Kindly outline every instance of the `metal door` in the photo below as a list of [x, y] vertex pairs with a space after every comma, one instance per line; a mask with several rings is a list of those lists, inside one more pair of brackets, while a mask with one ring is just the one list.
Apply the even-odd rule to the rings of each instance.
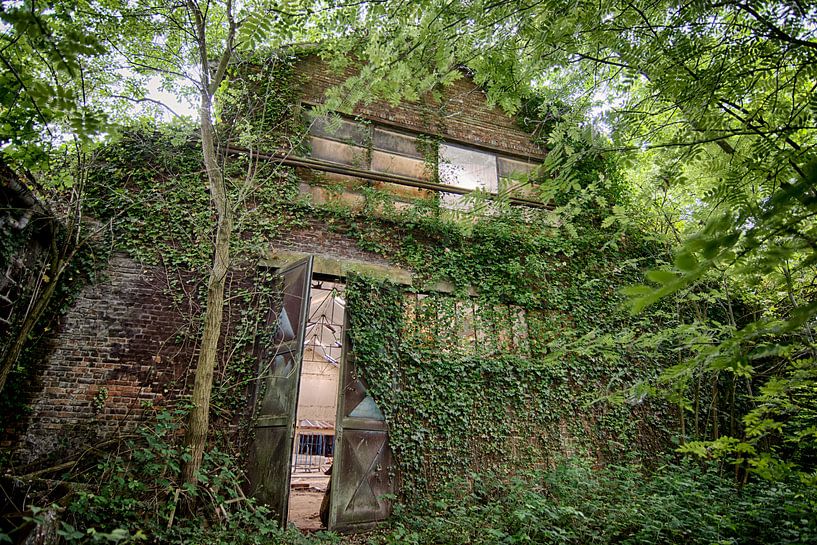
[[394, 490], [391, 451], [388, 442], [388, 427], [384, 416], [372, 397], [367, 392], [366, 384], [357, 371], [349, 339], [349, 318], [348, 311], [345, 320], [344, 348], [340, 371], [340, 384], [336, 425], [335, 456], [331, 479], [329, 530], [349, 531], [361, 530], [387, 518], [391, 510], [391, 500], [383, 495], [391, 495]]
[[308, 311], [313, 260], [311, 256], [279, 271], [281, 290], [276, 303], [270, 305], [266, 322], [267, 328], [274, 331], [273, 337], [260, 344], [257, 349], [259, 360], [259, 374], [255, 399], [254, 438], [249, 457], [249, 473], [252, 495], [269, 506], [283, 527], [286, 522], [289, 497], [291, 462], [305, 327]]

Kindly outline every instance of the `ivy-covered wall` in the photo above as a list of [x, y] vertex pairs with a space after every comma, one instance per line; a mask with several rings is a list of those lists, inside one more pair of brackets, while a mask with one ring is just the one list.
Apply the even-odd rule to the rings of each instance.
[[85, 239], [81, 245], [73, 244], [75, 232], [62, 223], [10, 168], [0, 162], [0, 388], [0, 448], [6, 449], [15, 446], [32, 410], [32, 403], [43, 391], [42, 373], [48, 342], [59, 319], [72, 305], [82, 287], [93, 280], [108, 255], [99, 239]]
[[[32, 352], [12, 375], [13, 395], [3, 392], [2, 420], [11, 424], [1, 431], [0, 439], [24, 463], [72, 454], [117, 435], [126, 434], [161, 407], [184, 400], [191, 382], [190, 371], [195, 360], [209, 253], [209, 210], [201, 163], [188, 130], [164, 133], [135, 129], [95, 154], [83, 196], [83, 213], [100, 225], [109, 225], [103, 247], [113, 254], [94, 266], [101, 272], [94, 283], [84, 273], [70, 293], [76, 302], [50, 314], [48, 325], [30, 345]], [[244, 200], [243, 226], [235, 242], [236, 262], [230, 275], [218, 380], [214, 392], [214, 418], [224, 428], [234, 427], [246, 407], [246, 389], [257, 367], [252, 352], [256, 322], [256, 287], [267, 272], [257, 269], [258, 258], [282, 225], [297, 226], [296, 213], [277, 208], [295, 194], [286, 173], [260, 168], [259, 177], [273, 180]], [[235, 162], [232, 173], [245, 172], [246, 162]], [[80, 274], [65, 277], [79, 280]]]
[[[493, 218], [463, 229], [429, 230], [425, 244], [415, 244], [416, 227], [398, 237], [398, 254], [422, 269], [430, 279], [442, 274], [457, 281], [461, 295], [427, 294], [358, 277], [350, 280], [346, 294], [351, 321], [350, 333], [356, 362], [391, 424], [391, 440], [406, 496], [415, 499], [451, 478], [490, 468], [514, 472], [553, 464], [560, 456], [575, 455], [589, 456], [599, 463], [612, 462], [637, 453], [648, 459], [669, 441], [670, 418], [663, 407], [633, 399], [621, 404], [614, 394], [655, 371], [655, 361], [611, 347], [607, 341], [624, 328], [642, 330], [657, 326], [658, 314], [636, 320], [623, 309], [618, 289], [638, 279], [640, 264], [654, 249], [636, 238], [622, 240], [616, 249], [609, 247], [609, 233], [592, 225], [581, 226], [577, 237], [569, 238], [541, 226], [507, 218]], [[476, 291], [476, 296], [465, 295], [466, 286]]]
[[[602, 224], [600, 210], [616, 201], [615, 188], [566, 220], [546, 211], [492, 208], [480, 219], [455, 217], [433, 196], [416, 200], [412, 206], [396, 206], [394, 196], [373, 184], [357, 183], [359, 199], [354, 207], [342, 198], [314, 201], [309, 183], [323, 183], [306, 172], [225, 152], [223, 162], [236, 215], [232, 277], [228, 283], [227, 310], [214, 391], [213, 418], [239, 457], [248, 390], [257, 367], [254, 348], [264, 315], [260, 293], [270, 274], [258, 261], [283, 249], [380, 264], [389, 263], [413, 272], [412, 287], [385, 285], [358, 276], [347, 285], [353, 349], [371, 390], [387, 415], [404, 496], [420, 498], [449, 478], [485, 468], [523, 469], [551, 464], [561, 455], [587, 454], [600, 463], [636, 452], [649, 456], [667, 440], [666, 409], [635, 399], [614, 403], [623, 387], [654, 373], [657, 361], [609, 341], [614, 332], [647, 330], [673, 318], [660, 311], [634, 319], [623, 308], [619, 288], [640, 280], [640, 271], [660, 258], [660, 251], [635, 233], [622, 233]], [[30, 421], [28, 437], [59, 436], [72, 427], [109, 434], [135, 423], [155, 405], [184, 399], [198, 334], [213, 224], [198, 149], [187, 132], [134, 130], [96, 154], [84, 204], [86, 213], [111, 225], [113, 257], [105, 280], [86, 289], [57, 332], [44, 363], [49, 382]], [[297, 144], [300, 121], [297, 100], [310, 82], [290, 64], [268, 63], [243, 87], [237, 85], [224, 102], [222, 139], [255, 149]], [[596, 157], [581, 167], [585, 182], [604, 174], [614, 180], [612, 167]], [[480, 111], [475, 125], [458, 127], [463, 136], [486, 125], [497, 113]], [[424, 116], [405, 106], [399, 112], [421, 132]], [[523, 132], [505, 120], [496, 131]], [[441, 281], [452, 287], [446, 295], [433, 290]], [[385, 112], [384, 103], [367, 108]]]

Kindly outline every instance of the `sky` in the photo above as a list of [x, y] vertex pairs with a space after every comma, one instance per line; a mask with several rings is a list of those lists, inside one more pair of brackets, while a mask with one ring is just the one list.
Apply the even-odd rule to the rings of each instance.
[[[188, 116], [196, 120], [198, 114], [196, 106], [186, 98], [179, 98], [173, 93], [161, 89], [162, 79], [158, 77], [153, 77], [148, 80], [146, 88], [147, 90], [146, 96], [151, 99], [163, 103], [180, 116]], [[164, 115], [162, 117], [164, 121], [171, 121], [172, 115], [166, 110], [162, 110]]]

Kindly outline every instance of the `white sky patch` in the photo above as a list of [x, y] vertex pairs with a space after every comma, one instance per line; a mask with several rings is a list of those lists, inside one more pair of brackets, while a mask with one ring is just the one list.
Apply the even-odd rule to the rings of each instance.
[[608, 137], [612, 136], [613, 128], [606, 119], [610, 112], [622, 108], [626, 102], [626, 97], [622, 95], [615, 95], [607, 85], [603, 85], [594, 92], [592, 99], [594, 105], [590, 110], [591, 121], [596, 130]]
[[[162, 89], [162, 80], [158, 77], [152, 77], [148, 79], [146, 86], [146, 97], [159, 102], [165, 105], [178, 115], [183, 116], [187, 116], [196, 119], [198, 115], [198, 109], [192, 102], [189, 97], [180, 97], [173, 93], [166, 90]], [[169, 121], [172, 116], [166, 109], [162, 108], [163, 115], [163, 119]]]
[[134, 118], [148, 115], [161, 122], [171, 122], [177, 116], [189, 118], [195, 121], [198, 117], [198, 107], [195, 99], [198, 95], [192, 84], [180, 78], [168, 79], [158, 75], [149, 76], [137, 74], [123, 62], [123, 66], [115, 70], [119, 79], [114, 82], [110, 90], [116, 98], [118, 103], [115, 107], [118, 115]]

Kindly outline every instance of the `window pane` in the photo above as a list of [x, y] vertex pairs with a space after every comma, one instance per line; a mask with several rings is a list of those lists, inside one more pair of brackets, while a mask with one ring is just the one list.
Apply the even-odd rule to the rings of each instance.
[[313, 137], [310, 139], [311, 147], [311, 154], [313, 158], [346, 165], [356, 168], [368, 168], [368, 154], [365, 148], [354, 146], [323, 138]]
[[400, 175], [418, 179], [428, 179], [430, 173], [424, 161], [375, 150], [372, 153], [372, 162], [371, 169], [374, 171]]
[[417, 140], [415, 137], [399, 133], [378, 128], [375, 128], [373, 138], [373, 149], [392, 152], [419, 159], [423, 158], [422, 153], [418, 151]]
[[309, 111], [306, 116], [310, 123], [309, 128], [310, 135], [318, 136], [329, 139], [363, 146], [367, 146], [367, 142], [370, 132], [370, 127], [365, 125], [348, 120], [340, 118], [317, 117]]
[[533, 171], [538, 165], [532, 163], [520, 161], [502, 157], [497, 157], [499, 178], [504, 178], [521, 177]]
[[500, 157], [497, 158], [500, 181], [500, 191], [507, 191], [510, 196], [520, 198], [524, 198], [534, 200], [538, 200], [538, 191], [537, 186], [528, 179], [528, 175], [540, 165], [532, 163]]
[[495, 192], [497, 187], [497, 168], [496, 157], [492, 154], [443, 143], [440, 146], [440, 160], [439, 171], [441, 182], [469, 189], [475, 189], [480, 188], [486, 191]]

